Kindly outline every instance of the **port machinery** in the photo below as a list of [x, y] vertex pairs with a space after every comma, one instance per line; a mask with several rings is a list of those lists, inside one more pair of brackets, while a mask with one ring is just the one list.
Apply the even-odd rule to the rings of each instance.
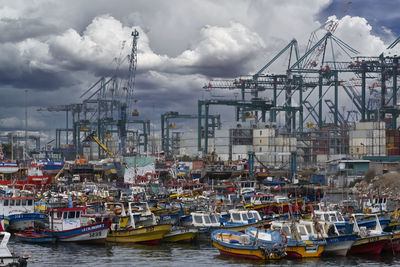
[[[117, 59], [117, 71], [124, 60], [128, 59], [129, 63], [129, 68], [128, 77], [125, 81], [117, 76], [117, 74], [110, 77], [102, 77], [85, 91], [81, 95], [82, 102], [80, 103], [52, 106], [38, 109], [38, 111], [65, 112], [66, 116], [65, 118], [66, 124], [65, 128], [60, 128], [56, 129], [56, 149], [61, 149], [61, 135], [65, 132], [65, 144], [68, 145], [70, 141], [70, 133], [72, 133], [72, 147], [77, 153], [81, 153], [82, 146], [81, 141], [82, 135], [85, 136], [94, 131], [101, 142], [105, 142], [106, 137], [117, 135], [119, 142], [119, 151], [122, 155], [126, 153], [126, 147], [125, 143], [128, 135], [132, 135], [133, 139], [139, 139], [138, 144], [142, 151], [147, 152], [148, 142], [148, 136], [150, 133], [150, 121], [142, 119], [136, 118], [139, 114], [134, 107], [135, 99], [133, 99], [137, 61], [137, 43], [139, 36], [139, 32], [135, 29], [132, 33], [132, 48], [129, 56]], [[142, 126], [140, 130], [133, 126], [136, 124]], [[124, 40], [121, 50], [121, 55], [125, 45]], [[101, 151], [99, 146], [99, 156]]]
[[[351, 113], [356, 118], [360, 113], [361, 121], [374, 121], [383, 120], [388, 113], [392, 118], [391, 128], [397, 129], [397, 118], [400, 114], [400, 109], [397, 108], [397, 99], [399, 67], [398, 60], [400, 55], [388, 55], [383, 53], [374, 57], [361, 56], [358, 51], [337, 37], [333, 33], [337, 26], [326, 27], [324, 37], [317, 39], [314, 31], [304, 54], [300, 56], [296, 39], [291, 41], [262, 68], [253, 75], [242, 76], [230, 79], [218, 79], [209, 81], [203, 88], [211, 93], [218, 90], [241, 91], [241, 100], [213, 100], [199, 100], [199, 116], [202, 112], [202, 106], [213, 101], [228, 105], [236, 106], [236, 120], [239, 121], [238, 112], [253, 111], [258, 116], [257, 107], [247, 107], [244, 111], [238, 108], [242, 103], [254, 99], [270, 100], [272, 104], [268, 107], [269, 115], [268, 122], [277, 122], [277, 112], [285, 112], [285, 132], [293, 136], [302, 137], [311, 130], [320, 132], [326, 129], [327, 123], [324, 119], [324, 102], [332, 116], [332, 122], [330, 126], [338, 138], [346, 137], [340, 132], [348, 126]], [[283, 74], [274, 74], [266, 73], [270, 66], [289, 51], [287, 67]], [[348, 110], [348, 117], [339, 112], [339, 100], [345, 103], [351, 102], [356, 110]], [[393, 49], [400, 41], [399, 37], [386, 49]], [[266, 113], [264, 109], [261, 113], [260, 121], [266, 122]], [[316, 125], [315, 130], [305, 126], [310, 122]], [[202, 149], [199, 141], [197, 149], [207, 151], [207, 145]], [[296, 96], [298, 99], [296, 106], [293, 101]], [[251, 95], [252, 99], [246, 99], [246, 95]], [[377, 100], [373, 101], [373, 91]], [[241, 116], [242, 120], [246, 120], [246, 116]], [[356, 85], [353, 81], [359, 81]], [[343, 100], [346, 95], [348, 99]], [[339, 91], [343, 89], [343, 94]], [[304, 114], [305, 110], [309, 114]], [[343, 143], [341, 139], [338, 143]]]

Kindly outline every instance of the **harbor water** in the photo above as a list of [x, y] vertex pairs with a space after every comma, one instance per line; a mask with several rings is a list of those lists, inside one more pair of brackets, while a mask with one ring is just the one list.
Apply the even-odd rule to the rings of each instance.
[[271, 265], [278, 266], [285, 266], [289, 265], [302, 266], [400, 266], [400, 255], [393, 256], [391, 253], [382, 254], [375, 257], [357, 257], [353, 256], [341, 257], [323, 257], [320, 259], [296, 260], [284, 260], [266, 262], [262, 261], [246, 260], [221, 256], [216, 248], [207, 243], [177, 244], [162, 244], [155, 246], [132, 244], [120, 245], [122, 244], [88, 245], [69, 243], [61, 243], [49, 245], [27, 244], [19, 242], [12, 238], [9, 244], [10, 250], [21, 256], [26, 251], [30, 254], [28, 266], [95, 266], [99, 267], [106, 266], [155, 266], [159, 267], [166, 266], [178, 266], [182, 267], [189, 266], [226, 266], [230, 265], [237, 266]]

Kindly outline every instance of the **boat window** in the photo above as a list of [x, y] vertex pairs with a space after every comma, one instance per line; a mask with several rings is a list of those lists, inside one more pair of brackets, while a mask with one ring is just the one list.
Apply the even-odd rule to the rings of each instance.
[[75, 218], [75, 211], [69, 211], [68, 216], [69, 219]]
[[312, 229], [310, 225], [308, 224], [307, 223], [306, 228], [308, 233], [312, 234]]
[[68, 212], [64, 212], [63, 215], [63, 219], [67, 219], [68, 215]]
[[337, 220], [335, 214], [331, 214], [330, 217], [330, 221], [333, 222], [337, 222]]
[[210, 215], [211, 222], [213, 223], [217, 223], [216, 217], [214, 215]]
[[27, 200], [26, 199], [22, 199], [22, 206], [26, 206], [27, 204]]
[[197, 223], [201, 224], [202, 222], [203, 224], [202, 217], [198, 215], [196, 215], [192, 218], [194, 218], [194, 222]]
[[56, 214], [56, 218], [61, 218], [62, 216], [62, 212], [57, 212]]
[[318, 220], [323, 220], [323, 218], [321, 214], [316, 214], [317, 221]]
[[299, 226], [299, 229], [300, 235], [307, 235], [306, 230], [304, 226]]
[[10, 203], [9, 201], [10, 205], [10, 206], [14, 206], [15, 204], [15, 200], [14, 199], [10, 199]]
[[282, 230], [287, 236], [291, 234], [290, 233], [289, 227], [285, 226], [284, 227], [283, 225]]
[[33, 204], [33, 200], [32, 199], [28, 199], [27, 201], [27, 205], [30, 206], [34, 205]]
[[231, 215], [233, 220], [236, 221], [240, 221], [241, 220], [240, 215], [241, 214], [236, 213], [232, 213]]
[[328, 219], [330, 219], [328, 214], [324, 214], [324, 220], [327, 221], [331, 221]]
[[76, 213], [76, 218], [79, 218], [81, 213], [82, 212], [78, 211]]
[[338, 221], [344, 221], [344, 220], [341, 214], [339, 212], [337, 215]]
[[254, 219], [254, 214], [250, 212], [247, 214], [248, 218], [249, 219]]
[[16, 199], [16, 206], [20, 206], [21, 204], [21, 199]]
[[249, 220], [248, 219], [248, 217], [246, 213], [242, 213], [242, 219], [245, 221]]
[[205, 224], [210, 224], [211, 223], [210, 219], [211, 218], [207, 215], [204, 216]]
[[4, 206], [8, 206], [9, 202], [9, 200], [8, 199], [4, 199]]

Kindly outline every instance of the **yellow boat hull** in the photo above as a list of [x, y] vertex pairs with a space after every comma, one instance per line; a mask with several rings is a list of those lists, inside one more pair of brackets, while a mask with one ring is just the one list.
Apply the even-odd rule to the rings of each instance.
[[164, 242], [189, 242], [194, 239], [197, 235], [197, 232], [188, 232], [186, 233], [182, 233], [177, 235], [166, 237], [165, 237], [161, 240]]
[[264, 253], [261, 249], [249, 250], [251, 249], [243, 249], [227, 247], [220, 244], [214, 241], [212, 243], [214, 247], [215, 247], [219, 250], [221, 255], [233, 256], [241, 258], [255, 259], [260, 260], [277, 260], [282, 258], [280, 256], [276, 254], [268, 255], [268, 253]]
[[164, 235], [171, 231], [171, 225], [157, 225], [153, 226], [142, 227], [135, 229], [131, 229], [111, 231], [108, 234], [106, 240], [107, 242], [124, 243], [139, 243], [154, 244], [158, 244], [160, 240], [164, 237]]

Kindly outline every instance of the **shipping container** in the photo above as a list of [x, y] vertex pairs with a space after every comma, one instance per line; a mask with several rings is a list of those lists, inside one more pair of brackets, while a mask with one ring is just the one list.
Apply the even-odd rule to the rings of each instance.
[[385, 122], [358, 122], [355, 124], [356, 130], [368, 130], [381, 129], [385, 129]]
[[229, 137], [216, 137], [214, 142], [216, 146], [220, 146], [229, 145]]
[[253, 150], [253, 146], [251, 145], [252, 146], [246, 145], [233, 145], [232, 148], [232, 153], [237, 154], [247, 154], [248, 152]]
[[275, 136], [275, 129], [271, 128], [264, 128], [260, 129], [254, 129], [253, 132], [253, 137], [271, 137]]
[[229, 146], [215, 146], [215, 152], [218, 154], [229, 154]]
[[270, 138], [268, 137], [253, 137], [253, 145], [256, 146], [268, 146], [270, 143]]

